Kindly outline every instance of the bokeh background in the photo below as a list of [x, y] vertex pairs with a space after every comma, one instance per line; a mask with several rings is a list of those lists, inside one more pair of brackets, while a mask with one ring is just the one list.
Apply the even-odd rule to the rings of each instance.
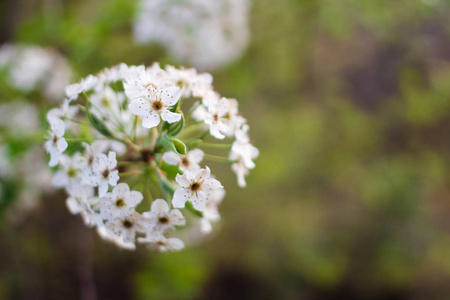
[[[239, 188], [229, 166], [212, 165], [227, 190], [227, 196], [221, 207], [222, 221], [211, 237], [178, 253], [157, 254], [142, 247], [133, 252], [118, 249], [103, 241], [76, 216], [70, 215], [64, 204], [64, 193], [48, 190], [32, 210], [24, 212], [13, 205], [14, 193], [21, 187], [10, 182], [1, 204], [0, 247], [0, 299], [328, 299], [450, 299], [450, 2], [445, 0], [254, 0], [251, 7], [250, 28], [251, 40], [242, 57], [213, 72], [215, 89], [224, 96], [239, 99], [241, 111], [251, 126], [250, 133], [261, 153], [244, 189]], [[172, 57], [158, 44], [134, 45], [132, 35], [132, 24], [137, 8], [135, 0], [1, 0], [0, 5], [0, 42], [51, 46], [66, 57], [78, 78], [122, 62], [129, 64], [187, 64]], [[40, 101], [43, 111], [53, 105]], [[10, 97], [3, 91], [2, 98]]]

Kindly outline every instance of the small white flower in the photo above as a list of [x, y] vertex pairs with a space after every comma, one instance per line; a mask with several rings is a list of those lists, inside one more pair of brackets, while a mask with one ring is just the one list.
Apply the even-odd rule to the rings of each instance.
[[81, 173], [77, 166], [78, 156], [79, 158], [79, 153], [76, 153], [72, 159], [66, 155], [61, 155], [60, 160], [60, 165], [62, 169], [56, 172], [52, 179], [52, 184], [57, 187], [61, 188], [65, 188], [74, 190], [81, 187]]
[[207, 166], [206, 169], [200, 169], [195, 172], [189, 172], [182, 174], [184, 175], [177, 174], [176, 181], [181, 187], [175, 191], [172, 202], [173, 206], [177, 208], [183, 208], [188, 200], [192, 201], [193, 205], [196, 210], [203, 211], [208, 198], [209, 192], [213, 190], [223, 188], [221, 184], [218, 180], [210, 178], [210, 170]]
[[78, 163], [78, 167], [83, 171], [84, 175], [88, 176], [89, 174], [93, 172], [93, 168], [95, 157], [99, 155], [107, 149], [107, 142], [105, 141], [97, 140], [92, 143], [92, 146], [87, 143], [83, 142], [82, 144], [85, 149], [85, 151], [84, 155], [79, 157]]
[[50, 138], [45, 144], [46, 151], [50, 154], [50, 159], [49, 166], [52, 167], [57, 165], [59, 161], [60, 154], [65, 151], [68, 146], [67, 142], [63, 136], [65, 132], [65, 126], [63, 121], [57, 118], [50, 118], [49, 123], [50, 121]]
[[225, 196], [225, 189], [217, 189], [210, 192], [208, 200], [203, 211], [203, 217], [201, 220], [201, 231], [205, 233], [209, 233], [212, 229], [211, 222], [216, 222], [220, 220], [220, 214], [218, 208], [222, 201]]
[[69, 100], [73, 100], [77, 98], [79, 94], [90, 90], [94, 87], [97, 82], [97, 77], [96, 77], [92, 75], [87, 75], [89, 76], [83, 79], [78, 83], [73, 84], [68, 86], [66, 86], [65, 91], [67, 96]]
[[129, 241], [125, 242], [122, 237], [119, 236], [107, 229], [106, 226], [99, 226], [97, 229], [97, 233], [98, 233], [100, 237], [115, 244], [117, 246], [124, 249], [131, 250], [135, 250], [136, 248], [134, 241]]
[[101, 216], [105, 219], [111, 219], [117, 217], [123, 217], [131, 214], [130, 211], [134, 211], [135, 206], [139, 204], [142, 200], [143, 196], [140, 192], [136, 191], [130, 191], [129, 186], [125, 183], [120, 183], [114, 187], [112, 192], [107, 194], [101, 198], [102, 205], [100, 211]]
[[252, 161], [259, 156], [259, 150], [251, 144], [248, 135], [249, 125], [245, 125], [240, 129], [235, 132], [236, 140], [233, 142], [229, 157], [230, 160], [236, 162], [232, 164], [232, 170], [236, 173], [238, 180], [238, 184], [241, 188], [246, 186], [245, 178], [248, 174], [250, 169], [252, 169], [255, 167], [255, 163]]
[[122, 238], [124, 242], [128, 243], [130, 242], [134, 242], [136, 233], [144, 233], [148, 232], [149, 228], [148, 220], [135, 211], [133, 213], [125, 216], [119, 216], [109, 220], [105, 224], [107, 228], [112, 231], [117, 235], [118, 235]]
[[185, 219], [181, 213], [178, 209], [174, 209], [170, 210], [169, 206], [165, 200], [161, 199], [156, 199], [152, 204], [150, 212], [144, 212], [143, 216], [149, 219], [152, 226], [157, 232], [162, 233], [167, 229], [172, 228], [175, 226], [185, 226]]
[[177, 103], [181, 94], [181, 89], [177, 87], [168, 87], [160, 90], [149, 86], [148, 92], [145, 96], [132, 100], [129, 106], [129, 110], [134, 114], [139, 116], [143, 116], [142, 125], [146, 128], [151, 128], [156, 126], [160, 123], [160, 119], [169, 123], [179, 122], [181, 118], [181, 114], [175, 113], [169, 110]]
[[230, 120], [227, 118], [229, 109], [228, 104], [228, 99], [222, 97], [217, 103], [213, 103], [208, 106], [208, 113], [205, 118], [204, 122], [209, 126], [211, 135], [218, 139], [224, 139], [226, 134], [230, 131]]
[[50, 121], [50, 119], [54, 118], [58, 118], [64, 120], [66, 127], [68, 127], [70, 120], [65, 121], [67, 119], [72, 119], [80, 109], [77, 106], [73, 105], [71, 107], [70, 102], [72, 102], [67, 99], [66, 98], [61, 106], [62, 107], [51, 109], [47, 114], [47, 120]]
[[200, 169], [199, 163], [203, 160], [204, 154], [203, 150], [198, 149], [194, 149], [190, 151], [185, 155], [180, 155], [174, 152], [170, 151], [163, 154], [162, 160], [171, 165], [178, 165], [180, 170], [184, 172], [189, 171], [195, 171]]
[[155, 249], [161, 252], [172, 251], [177, 251], [182, 250], [185, 246], [183, 241], [177, 238], [167, 238], [162, 235], [156, 235], [154, 236], [143, 238], [138, 238], [138, 242], [148, 244], [146, 245], [150, 248]]
[[118, 170], [115, 170], [116, 166], [117, 166], [116, 153], [112, 151], [110, 151], [107, 157], [104, 153], [101, 153], [95, 157], [93, 165], [93, 173], [89, 174], [88, 176], [84, 176], [85, 182], [93, 186], [99, 186], [99, 197], [103, 197], [107, 193], [108, 189], [108, 185], [115, 186], [120, 178], [118, 174]]
[[91, 206], [99, 199], [93, 196], [93, 187], [83, 186], [82, 187], [72, 188], [67, 189], [69, 196], [66, 201], [66, 204], [69, 210], [73, 214], [80, 214], [85, 224], [90, 227], [97, 226], [102, 226], [103, 224], [101, 217]]

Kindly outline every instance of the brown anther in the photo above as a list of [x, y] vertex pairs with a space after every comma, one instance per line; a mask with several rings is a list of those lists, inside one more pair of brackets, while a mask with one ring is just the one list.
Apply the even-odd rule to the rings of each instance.
[[128, 220], [124, 220], [122, 223], [125, 228], [129, 228], [133, 227], [133, 223], [132, 222]]

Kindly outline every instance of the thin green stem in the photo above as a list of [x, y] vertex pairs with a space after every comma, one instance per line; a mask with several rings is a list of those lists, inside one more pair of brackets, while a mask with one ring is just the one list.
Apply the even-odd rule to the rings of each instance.
[[229, 164], [234, 163], [228, 159], [229, 158], [214, 155], [206, 154], [205, 153], [204, 157], [205, 160], [214, 161], [214, 162], [227, 163]]

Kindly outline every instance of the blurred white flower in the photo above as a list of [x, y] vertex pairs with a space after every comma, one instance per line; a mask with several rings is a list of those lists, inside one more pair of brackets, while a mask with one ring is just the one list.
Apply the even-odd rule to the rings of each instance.
[[177, 1], [155, 0], [141, 0], [134, 26], [134, 39], [139, 44], [144, 44], [150, 42], [155, 42], [163, 44], [172, 56], [181, 61], [185, 61], [201, 70], [213, 70], [226, 65], [242, 55], [249, 41], [249, 28], [248, 21], [251, 3], [247, 0], [187, 0]]

